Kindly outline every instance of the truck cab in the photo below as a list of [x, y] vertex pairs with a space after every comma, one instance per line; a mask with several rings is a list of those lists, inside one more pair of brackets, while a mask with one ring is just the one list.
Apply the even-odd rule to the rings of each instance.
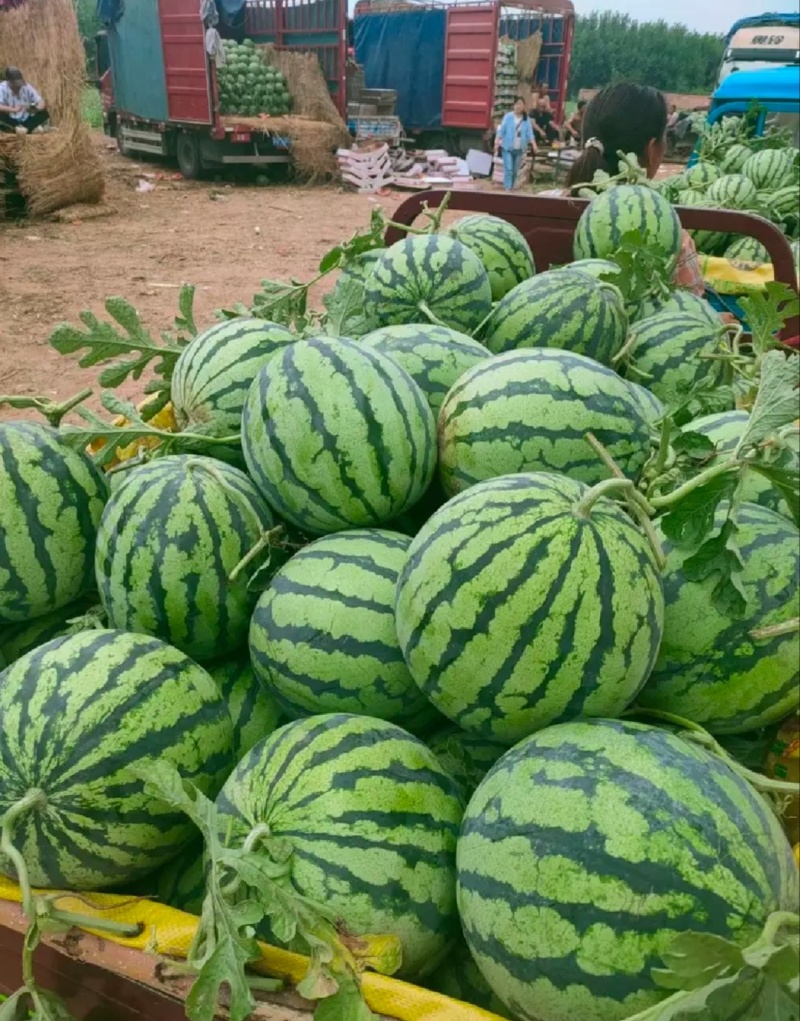
[[724, 53], [717, 81], [719, 87], [733, 72], [754, 71], [800, 64], [800, 14], [796, 11], [783, 14], [765, 14], [741, 19], [734, 24], [726, 36]]
[[727, 77], [714, 93], [707, 120], [710, 125], [727, 116], [740, 116], [749, 112], [757, 103], [757, 115], [753, 128], [755, 135], [761, 135], [772, 125], [791, 129], [794, 147], [800, 147], [800, 65], [738, 72]]

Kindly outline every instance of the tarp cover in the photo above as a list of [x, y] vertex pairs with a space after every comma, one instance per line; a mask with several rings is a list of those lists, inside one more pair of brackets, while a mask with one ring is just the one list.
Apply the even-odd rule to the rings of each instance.
[[735, 22], [726, 35], [725, 44], [728, 45], [737, 31], [742, 28], [785, 24], [795, 26], [800, 24], [800, 13], [796, 11], [780, 13], [765, 13], [740, 19]]
[[97, 5], [97, 16], [100, 21], [107, 25], [113, 25], [122, 15], [124, 8], [124, 0], [98, 0]]
[[396, 113], [407, 132], [441, 128], [442, 115], [446, 11], [442, 8], [366, 14], [354, 19], [354, 40], [356, 60], [364, 69], [366, 87], [372, 89], [392, 89], [397, 91]]

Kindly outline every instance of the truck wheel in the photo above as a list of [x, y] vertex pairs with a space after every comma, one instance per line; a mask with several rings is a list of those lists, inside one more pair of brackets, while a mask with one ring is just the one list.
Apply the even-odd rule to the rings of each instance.
[[202, 165], [199, 142], [196, 135], [192, 133], [180, 133], [177, 138], [176, 155], [178, 167], [183, 177], [188, 180], [194, 180], [200, 178], [202, 171]]

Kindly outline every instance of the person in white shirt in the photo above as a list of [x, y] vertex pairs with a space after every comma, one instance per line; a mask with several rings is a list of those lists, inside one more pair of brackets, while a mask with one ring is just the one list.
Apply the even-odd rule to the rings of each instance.
[[35, 88], [26, 81], [21, 71], [13, 66], [5, 69], [4, 80], [0, 82], [0, 132], [15, 132], [19, 134], [26, 134], [31, 131], [42, 130], [49, 121], [49, 116], [45, 103]]

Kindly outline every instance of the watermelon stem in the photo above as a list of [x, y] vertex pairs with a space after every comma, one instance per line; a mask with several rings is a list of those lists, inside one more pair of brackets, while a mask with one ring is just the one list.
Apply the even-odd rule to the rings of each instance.
[[442, 327], [447, 328], [446, 324], [434, 314], [425, 301], [419, 301], [417, 306], [426, 318], [433, 324]]
[[696, 489], [707, 484], [710, 480], [740, 467], [739, 463], [734, 457], [718, 464], [713, 465], [689, 480], [670, 493], [662, 496], [654, 496], [650, 498], [650, 505], [657, 511], [663, 508], [671, 507]]
[[29, 880], [27, 867], [24, 857], [13, 844], [13, 835], [18, 820], [47, 806], [47, 798], [45, 792], [39, 788], [33, 788], [9, 808], [4, 815], [0, 829], [0, 851], [12, 863], [17, 875], [17, 880], [21, 889], [23, 910], [30, 922], [36, 918], [36, 904]]
[[273, 546], [273, 540], [283, 532], [283, 525], [278, 525], [264, 532], [251, 549], [245, 555], [242, 559], [233, 569], [228, 577], [228, 582], [233, 583], [239, 576], [259, 555], [265, 549]]
[[800, 617], [796, 617], [784, 622], [755, 629], [750, 631], [750, 637], [756, 640], [763, 640], [782, 636], [800, 631]]

